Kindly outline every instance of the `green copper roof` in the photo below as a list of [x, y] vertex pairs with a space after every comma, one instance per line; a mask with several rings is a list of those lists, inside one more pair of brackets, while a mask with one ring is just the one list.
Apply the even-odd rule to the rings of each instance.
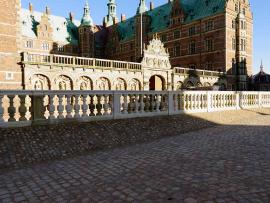
[[81, 20], [81, 26], [93, 26], [94, 24], [90, 14], [90, 8], [87, 0], [85, 3], [84, 12], [83, 16]]
[[151, 11], [146, 12], [151, 18], [150, 33], [153, 33], [158, 32], [165, 29], [169, 26], [170, 22], [170, 12], [171, 14], [172, 4], [170, 3], [166, 3], [168, 4], [165, 4], [156, 8]]
[[[60, 17], [60, 16], [49, 15], [49, 21], [52, 28], [53, 29], [52, 38], [53, 41], [58, 42], [64, 45], [67, 44], [78, 44], [78, 27], [81, 23], [75, 19], [72, 23], [69, 18]], [[23, 9], [22, 7], [21, 12], [21, 27], [22, 35], [33, 39], [37, 38], [37, 27], [39, 24], [43, 13], [34, 11], [32, 14], [28, 9]]]
[[119, 23], [117, 29], [119, 36], [119, 37], [121, 41], [125, 41], [131, 39], [135, 34], [135, 18], [130, 18], [126, 20], [127, 21], [121, 22]]
[[[225, 4], [226, 0], [178, 0], [182, 9], [183, 9], [185, 13], [185, 17], [184, 24], [190, 23], [193, 21], [212, 16], [225, 11]], [[168, 28], [170, 24], [170, 18], [172, 7], [172, 3], [169, 2], [145, 13], [151, 17], [150, 33], [154, 33], [162, 31]], [[130, 39], [135, 35], [135, 16], [128, 19], [124, 22], [119, 23], [118, 29], [120, 40], [124, 41]]]

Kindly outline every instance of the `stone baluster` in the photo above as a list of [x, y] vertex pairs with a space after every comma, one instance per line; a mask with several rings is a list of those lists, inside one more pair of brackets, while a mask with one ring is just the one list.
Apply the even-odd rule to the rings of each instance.
[[203, 101], [202, 103], [203, 100], [201, 92], [198, 96], [198, 105], [199, 109], [203, 109]]
[[140, 112], [142, 115], [145, 111], [144, 110], [145, 106], [144, 99], [144, 94], [140, 94]]
[[105, 94], [104, 97], [104, 115], [110, 115], [109, 111], [110, 103], [109, 105], [110, 100], [109, 99], [109, 95]]
[[150, 96], [150, 112], [154, 112], [155, 106], [155, 96], [156, 95], [152, 94], [148, 96]]
[[95, 99], [97, 99], [96, 104], [97, 114], [95, 115], [99, 116], [102, 115], [102, 95], [96, 95], [97, 98]]
[[79, 103], [80, 99], [80, 95], [75, 95], [75, 100], [74, 109], [75, 113], [74, 118], [78, 118], [76, 119], [80, 118], [80, 104]]
[[67, 100], [66, 110], [67, 114], [66, 118], [71, 119], [72, 117], [72, 108], [73, 110], [71, 102], [71, 96], [72, 98], [71, 94], [67, 94], [66, 96]]
[[15, 117], [16, 109], [14, 105], [14, 101], [15, 95], [8, 95], [9, 101], [9, 105], [8, 109], [9, 117], [8, 122], [14, 122], [16, 121]]
[[59, 100], [57, 108], [58, 112], [58, 119], [64, 119], [64, 114], [63, 116], [64, 111], [64, 107], [63, 102], [64, 95], [62, 94], [58, 94], [57, 96]]
[[136, 93], [134, 96], [134, 113], [137, 114], [138, 114], [139, 110], [139, 97]]
[[92, 95], [90, 95], [90, 101], [89, 106], [90, 112], [89, 116], [95, 116], [95, 111], [94, 96]]
[[1, 95], [0, 93], [0, 123], [4, 123], [4, 112], [3, 101], [4, 95]]
[[130, 100], [129, 98], [128, 111], [130, 113], [134, 113], [135, 101], [135, 96], [131, 94], [129, 94], [129, 96]]
[[20, 115], [19, 121], [25, 121], [27, 120], [26, 117], [27, 108], [25, 104], [26, 102], [25, 103], [26, 97], [26, 95], [19, 95], [20, 101], [19, 111]]
[[122, 96], [124, 97], [123, 110], [123, 114], [128, 114], [128, 108], [127, 95], [125, 94]]
[[86, 118], [87, 116], [88, 118], [88, 108], [87, 99], [88, 95], [87, 94], [83, 94], [82, 97], [83, 97], [82, 112], [82, 117]]
[[55, 95], [53, 94], [47, 96], [49, 96], [49, 112], [50, 116], [49, 114], [49, 119], [51, 120], [55, 119], [55, 110], [54, 99]]
[[149, 99], [150, 95], [145, 94], [145, 112], [149, 112], [150, 110], [150, 97]]
[[154, 95], [156, 96], [156, 101], [155, 104], [156, 102], [155, 108], [155, 112], [160, 112], [160, 95], [158, 94]]

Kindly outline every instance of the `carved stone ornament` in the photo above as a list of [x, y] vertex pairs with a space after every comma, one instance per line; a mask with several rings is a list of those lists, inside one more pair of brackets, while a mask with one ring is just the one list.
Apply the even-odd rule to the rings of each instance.
[[171, 69], [171, 67], [169, 59], [169, 54], [167, 50], [164, 46], [164, 45], [159, 38], [155, 37], [156, 38], [152, 39], [146, 49], [144, 49], [144, 56], [142, 61], [142, 65], [144, 68], [163, 69]]

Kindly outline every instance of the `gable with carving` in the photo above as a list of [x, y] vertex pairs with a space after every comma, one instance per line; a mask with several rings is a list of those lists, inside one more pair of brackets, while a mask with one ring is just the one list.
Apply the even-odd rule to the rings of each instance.
[[142, 62], [142, 66], [143, 68], [158, 69], [171, 69], [171, 65], [169, 59], [169, 55], [168, 51], [164, 46], [164, 45], [161, 41], [161, 40], [156, 37], [153, 40], [152, 39], [146, 49], [144, 49], [144, 56]]

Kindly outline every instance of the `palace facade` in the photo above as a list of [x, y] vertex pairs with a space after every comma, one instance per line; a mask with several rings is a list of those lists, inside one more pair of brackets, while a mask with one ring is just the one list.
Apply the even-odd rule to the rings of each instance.
[[[33, 89], [35, 86], [29, 86], [32, 77], [52, 79], [52, 71], [54, 75], [53, 81], [59, 81], [57, 77], [66, 80], [68, 76], [62, 73], [63, 67], [68, 67], [77, 71], [83, 69], [80, 64], [66, 64], [57, 69], [43, 70], [45, 64], [60, 64], [53, 59], [59, 55], [67, 55], [75, 61], [80, 57], [131, 62], [136, 66], [136, 61], [143, 67], [147, 67], [145, 54], [146, 46], [159, 38], [165, 46], [165, 50], [168, 55], [170, 71], [164, 68], [163, 72], [167, 72], [166, 78], [161, 74], [154, 76], [161, 78], [158, 83], [167, 80], [166, 85], [164, 84], [162, 89], [175, 89], [177, 83], [184, 87], [212, 86], [218, 82], [222, 81], [222, 89], [235, 90], [246, 90], [248, 86], [248, 78], [252, 73], [252, 57], [253, 19], [250, 5], [248, 0], [168, 0], [165, 4], [155, 8], [153, 3], [147, 8], [145, 0], [140, 0], [136, 13], [132, 18], [127, 18], [122, 14], [120, 19], [117, 18], [117, 6], [115, 0], [109, 0], [107, 6], [108, 12], [103, 21], [103, 25], [96, 25], [91, 18], [90, 7], [86, 1], [84, 8], [84, 14], [79, 22], [71, 12], [67, 18], [53, 15], [47, 6], [43, 13], [35, 11], [33, 5], [29, 4], [29, 9], [21, 8], [20, 0], [0, 0], [0, 89]], [[141, 89], [147, 81], [139, 78], [131, 71], [126, 71], [130, 82], [134, 79], [141, 82]], [[29, 63], [32, 59], [22, 59], [22, 55], [32, 56], [36, 54], [41, 56], [44, 60]], [[122, 78], [121, 74], [117, 76], [118, 67], [113, 67], [114, 82]], [[111, 72], [102, 71], [98, 80], [110, 77]], [[95, 64], [84, 68], [98, 71], [100, 67]], [[182, 74], [177, 82], [173, 74], [168, 76], [172, 73]], [[151, 65], [155, 70], [161, 68], [154, 61]], [[34, 75], [29, 76], [29, 70], [37, 68]], [[48, 85], [59, 90], [60, 84]], [[96, 78], [97, 76], [89, 73], [86, 78]], [[80, 84], [76, 84], [77, 78], [73, 83], [79, 90]], [[157, 62], [164, 53], [160, 51]], [[213, 80], [213, 75], [223, 76]], [[78, 77], [83, 77], [83, 72], [79, 72]], [[107, 70], [107, 64], [100, 69]], [[44, 71], [49, 73], [44, 76]]]

